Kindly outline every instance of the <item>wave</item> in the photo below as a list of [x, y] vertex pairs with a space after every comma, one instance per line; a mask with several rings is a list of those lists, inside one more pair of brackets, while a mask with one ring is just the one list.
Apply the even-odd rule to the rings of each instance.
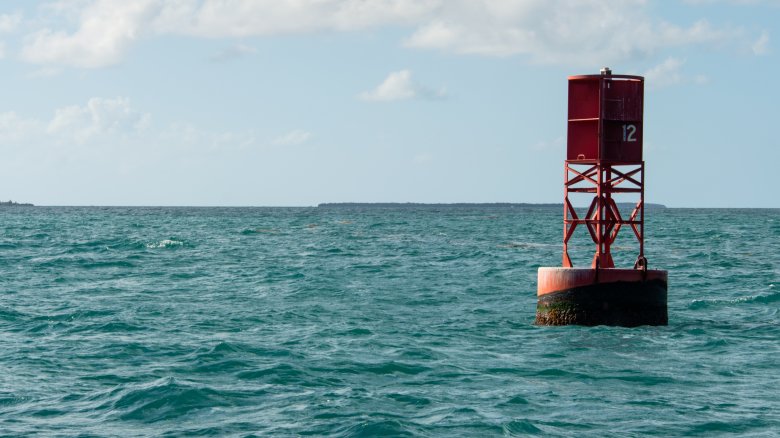
[[507, 243], [498, 245], [499, 248], [525, 248], [529, 249], [540, 248], [560, 248], [561, 244], [557, 243], [547, 243], [525, 242], [515, 242], [514, 241]]
[[397, 374], [414, 375], [426, 372], [431, 370], [429, 367], [401, 362], [392, 361], [373, 364], [362, 364], [360, 367], [362, 371], [368, 372], [374, 374], [379, 374], [383, 375], [388, 374]]
[[362, 421], [348, 426], [344, 429], [339, 431], [339, 435], [346, 436], [366, 437], [387, 436], [399, 437], [408, 436], [415, 436], [414, 432], [407, 428], [406, 424], [398, 420], [371, 420], [367, 421]]
[[167, 248], [171, 248], [180, 247], [184, 245], [185, 242], [171, 239], [165, 239], [160, 241], [146, 244], [146, 248], [150, 249]]
[[123, 420], [136, 420], [146, 422], [154, 422], [176, 418], [199, 409], [212, 409], [219, 406], [228, 406], [229, 404], [217, 391], [208, 387], [182, 383], [172, 377], [166, 377], [126, 392], [114, 402], [112, 408], [119, 413], [119, 418]]
[[299, 383], [311, 382], [311, 377], [301, 369], [293, 365], [286, 363], [280, 363], [263, 368], [253, 369], [237, 372], [236, 377], [241, 380], [261, 380], [273, 384], [282, 384], [286, 385]]
[[780, 292], [774, 292], [766, 295], [757, 295], [741, 297], [730, 299], [698, 299], [692, 300], [688, 307], [689, 309], [694, 310], [706, 308], [713, 306], [724, 306], [759, 303], [760, 304], [768, 304], [780, 302]]
[[277, 230], [264, 228], [248, 228], [241, 231], [240, 234], [244, 235], [263, 234], [277, 234], [278, 232]]

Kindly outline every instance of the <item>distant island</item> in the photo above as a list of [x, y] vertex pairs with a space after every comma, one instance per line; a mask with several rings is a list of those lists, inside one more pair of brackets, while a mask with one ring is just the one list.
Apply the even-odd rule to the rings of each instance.
[[[416, 208], [425, 207], [448, 208], [556, 208], [563, 209], [563, 203], [457, 203], [397, 203], [393, 202], [387, 203], [381, 203], [343, 202], [341, 203], [322, 203], [318, 204], [317, 208], [363, 208], [367, 207], [382, 208]], [[645, 203], [645, 209], [666, 209], [665, 205], [661, 204]], [[616, 203], [620, 207], [634, 207], [636, 203]]]
[[0, 207], [30, 207], [34, 206], [33, 204], [29, 203], [18, 203], [10, 200], [5, 202], [1, 201], [0, 202]]

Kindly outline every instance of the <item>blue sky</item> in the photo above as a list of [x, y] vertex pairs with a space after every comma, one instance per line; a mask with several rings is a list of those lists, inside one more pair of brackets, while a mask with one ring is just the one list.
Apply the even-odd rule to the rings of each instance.
[[780, 196], [775, 194], [780, 144], [777, 139], [780, 68], [775, 40], [780, 33], [780, 0], [599, 1], [595, 0], [232, 0], [74, 0], [57, 2], [5, 1], [0, 4], [0, 131], [0, 198], [51, 205], [314, 205], [321, 202], [561, 202], [566, 128], [566, 76], [595, 73], [606, 64], [616, 73], [646, 75], [644, 144], [647, 167], [646, 200], [676, 207], [780, 207]]

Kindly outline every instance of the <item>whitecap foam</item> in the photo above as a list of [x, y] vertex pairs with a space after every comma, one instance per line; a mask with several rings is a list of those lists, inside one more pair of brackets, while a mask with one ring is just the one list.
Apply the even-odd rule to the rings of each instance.
[[145, 246], [149, 249], [164, 248], [182, 246], [184, 242], [170, 239], [166, 239], [158, 242], [149, 243]]

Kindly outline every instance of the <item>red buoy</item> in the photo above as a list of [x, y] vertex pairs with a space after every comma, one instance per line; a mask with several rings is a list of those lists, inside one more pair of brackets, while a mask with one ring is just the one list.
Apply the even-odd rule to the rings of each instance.
[[[569, 76], [567, 154], [565, 162], [563, 247], [562, 268], [539, 268], [538, 279], [536, 323], [540, 325], [600, 325], [667, 325], [667, 271], [649, 270], [644, 252], [644, 198], [645, 164], [642, 157], [644, 80], [642, 76], [614, 75], [605, 67], [599, 75]], [[629, 228], [638, 241], [639, 252], [633, 268], [616, 269], [611, 248], [622, 228]], [[586, 230], [597, 247], [589, 268], [574, 268], [569, 252], [569, 243], [577, 228]], [[586, 213], [578, 215], [571, 198], [579, 194], [591, 197]], [[631, 213], [621, 214], [615, 196], [633, 197]]]

